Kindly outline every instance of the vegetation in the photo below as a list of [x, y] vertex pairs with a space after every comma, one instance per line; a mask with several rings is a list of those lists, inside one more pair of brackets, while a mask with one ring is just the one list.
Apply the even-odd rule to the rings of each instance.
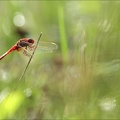
[[24, 77], [18, 82], [28, 62], [29, 58], [21, 54], [19, 54], [15, 51], [0, 61], [0, 119], [63, 119], [61, 120], [70, 119], [119, 119], [120, 117], [120, 91], [119, 87], [120, 81], [120, 55], [119, 51], [120, 47], [120, 34], [119, 36], [120, 28], [120, 1], [0, 1], [0, 52], [1, 56], [5, 52], [21, 38], [25, 37], [32, 38], [37, 41], [40, 33], [43, 33], [40, 41], [51, 41], [57, 44], [58, 49], [50, 53], [48, 52], [34, 55]]

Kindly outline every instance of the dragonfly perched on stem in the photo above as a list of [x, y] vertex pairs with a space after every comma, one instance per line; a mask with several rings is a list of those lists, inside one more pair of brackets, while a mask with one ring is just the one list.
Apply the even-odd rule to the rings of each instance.
[[[35, 40], [30, 38], [23, 38], [19, 40], [18, 40], [16, 44], [12, 46], [9, 50], [2, 55], [0, 56], [0, 60], [1, 60], [6, 56], [14, 51], [19, 51], [17, 52], [23, 51], [23, 54], [29, 57], [31, 56], [31, 55], [30, 51], [33, 51], [35, 47], [34, 42], [35, 44]], [[55, 49], [57, 49], [57, 45], [55, 43], [51, 42], [39, 42], [38, 49], [40, 48], [41, 51], [46, 51], [50, 52]]]
[[[24, 70], [23, 71], [22, 75], [21, 75], [15, 88], [12, 89], [13, 92], [10, 94], [9, 92], [8, 95], [5, 96], [3, 103], [5, 103], [6, 106], [6, 103], [9, 97], [13, 97], [14, 92], [17, 88], [19, 86], [20, 82], [23, 78], [23, 76], [24, 76], [29, 65], [32, 59], [34, 54], [36, 51], [36, 49], [40, 49], [39, 48], [44, 51], [45, 50], [46, 52], [46, 50], [51, 52], [52, 50], [57, 49], [57, 45], [55, 43], [51, 42], [40, 42], [40, 39], [42, 35], [42, 32], [41, 32], [37, 41], [35, 45], [34, 42], [36, 42], [32, 39], [28, 38], [23, 38], [21, 39], [12, 47], [5, 53], [1, 56], [0, 55], [0, 60], [4, 58], [5, 56], [11, 53], [16, 50], [18, 51], [18, 52], [23, 50], [23, 54], [29, 57], [29, 60]], [[29, 51], [32, 51], [30, 54]]]

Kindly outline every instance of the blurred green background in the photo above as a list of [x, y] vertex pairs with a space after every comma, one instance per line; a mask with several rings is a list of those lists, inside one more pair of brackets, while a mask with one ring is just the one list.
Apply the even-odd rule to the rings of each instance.
[[44, 32], [40, 41], [50, 41], [55, 43], [58, 45], [58, 49], [50, 53], [44, 53], [35, 55], [31, 62], [23, 79], [19, 83], [19, 79], [29, 59], [22, 54], [18, 54], [17, 51], [14, 52], [2, 59], [0, 65], [0, 119], [64, 119], [120, 119], [120, 72], [120, 55], [119, 51], [120, 47], [120, 1], [0, 1], [0, 53], [1, 55], [7, 51], [11, 47], [21, 38], [25, 37], [32, 38], [37, 41], [40, 32]]

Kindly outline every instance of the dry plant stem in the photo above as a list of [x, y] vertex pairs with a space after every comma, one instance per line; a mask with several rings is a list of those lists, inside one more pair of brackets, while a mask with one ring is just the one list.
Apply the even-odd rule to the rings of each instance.
[[[33, 51], [32, 55], [31, 55], [29, 60], [21, 76], [19, 79], [18, 84], [17, 86], [18, 86], [20, 81], [24, 76], [29, 65], [33, 57], [37, 47], [38, 47], [39, 42], [42, 35], [42, 31], [39, 36], [38, 40]], [[16, 88], [17, 88], [18, 87], [16, 87]]]
[[[24, 70], [20, 78], [19, 79], [18, 84], [17, 84], [15, 89], [13, 90], [14, 92], [17, 88], [20, 82], [20, 81], [24, 76], [29, 65], [33, 57], [39, 42], [42, 35], [42, 31], [40, 34], [37, 42], [32, 54]], [[11, 97], [10, 96], [10, 94], [9, 94], [7, 98]], [[4, 103], [5, 103], [7, 99], [5, 99]]]

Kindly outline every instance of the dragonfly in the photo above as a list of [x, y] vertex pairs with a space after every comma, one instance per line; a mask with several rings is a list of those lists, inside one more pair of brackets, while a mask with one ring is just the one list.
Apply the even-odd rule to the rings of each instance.
[[[31, 51], [33, 51], [35, 47], [35, 43], [34, 45], [35, 41], [36, 40], [29, 38], [23, 38], [19, 40], [18, 40], [15, 45], [14, 45], [6, 52], [4, 54], [0, 56], [0, 60], [1, 60], [6, 56], [13, 52], [14, 51], [19, 51], [17, 52], [23, 51], [23, 54], [29, 57], [31, 56], [30, 50]], [[50, 52], [54, 50], [55, 49], [57, 49], [57, 45], [55, 43], [51, 42], [39, 42], [39, 44], [38, 49], [39, 47], [41, 51], [46, 51]]]

